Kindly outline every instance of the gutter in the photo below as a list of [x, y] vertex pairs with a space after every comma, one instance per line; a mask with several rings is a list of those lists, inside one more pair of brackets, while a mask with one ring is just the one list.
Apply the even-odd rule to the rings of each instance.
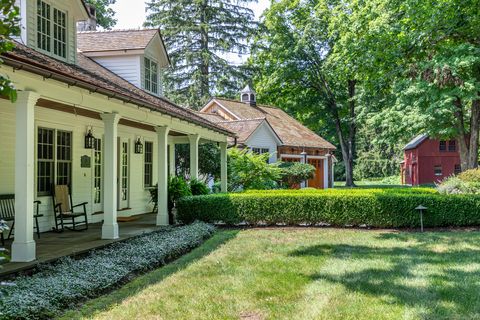
[[110, 98], [115, 98], [127, 103], [133, 103], [140, 107], [143, 107], [167, 115], [171, 116], [177, 119], [192, 122], [202, 127], [210, 129], [219, 133], [232, 137], [236, 135], [232, 132], [218, 128], [215, 126], [204, 123], [195, 119], [184, 119], [174, 112], [164, 109], [160, 110], [159, 106], [140, 99], [130, 97], [130, 96], [111, 90], [102, 88], [79, 79], [73, 81], [73, 77], [64, 74], [60, 72], [47, 71], [41, 68], [32, 65], [28, 62], [20, 63], [24, 59], [18, 58], [12, 59], [12, 58], [2, 54], [2, 57], [4, 64], [12, 67], [15, 69], [27, 71], [44, 77], [44, 78], [57, 80], [66, 84], [88, 90], [91, 92], [102, 94]]

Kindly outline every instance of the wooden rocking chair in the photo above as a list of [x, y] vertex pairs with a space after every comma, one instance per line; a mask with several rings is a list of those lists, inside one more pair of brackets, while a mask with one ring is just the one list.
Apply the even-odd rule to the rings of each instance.
[[[66, 228], [75, 231], [82, 231], [88, 229], [88, 224], [86, 208], [88, 202], [84, 202], [79, 204], [73, 205], [72, 197], [67, 185], [54, 185], [52, 189], [52, 196], [54, 211], [56, 230], [60, 232]], [[84, 208], [79, 212], [75, 212], [75, 208]], [[80, 228], [76, 227], [79, 225], [83, 226]]]

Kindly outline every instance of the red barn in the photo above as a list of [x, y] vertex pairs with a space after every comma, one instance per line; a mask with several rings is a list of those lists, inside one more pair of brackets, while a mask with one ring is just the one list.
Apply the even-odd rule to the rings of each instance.
[[416, 185], [436, 183], [453, 174], [457, 174], [461, 171], [460, 166], [460, 158], [456, 141], [454, 140], [442, 140], [430, 139], [427, 135], [423, 134], [416, 137], [407, 144], [404, 149], [404, 159], [401, 164], [401, 170], [402, 184]]

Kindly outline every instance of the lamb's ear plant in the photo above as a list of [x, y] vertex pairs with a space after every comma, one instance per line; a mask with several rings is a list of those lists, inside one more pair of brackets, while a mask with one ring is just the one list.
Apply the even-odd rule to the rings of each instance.
[[71, 307], [90, 298], [96, 297], [115, 288], [129, 279], [136, 274], [145, 272], [163, 265], [175, 259], [201, 244], [214, 233], [215, 227], [204, 223], [199, 222], [176, 228], [166, 227], [157, 231], [112, 244], [108, 247], [91, 252], [81, 259], [74, 259], [66, 256], [52, 264], [41, 265], [34, 274], [27, 276], [19, 276], [15, 278], [15, 285], [0, 287], [0, 319], [49, 319], [57, 317], [63, 309]]

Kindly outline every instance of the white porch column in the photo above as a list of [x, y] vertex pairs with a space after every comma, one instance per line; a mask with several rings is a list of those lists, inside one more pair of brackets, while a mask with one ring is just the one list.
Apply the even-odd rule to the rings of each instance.
[[175, 176], [176, 167], [175, 158], [175, 142], [174, 144], [173, 142], [168, 145], [169, 149], [169, 170], [170, 176]]
[[33, 237], [33, 212], [34, 190], [34, 173], [35, 153], [34, 143], [35, 139], [34, 124], [34, 111], [35, 105], [40, 95], [34, 92], [26, 91], [18, 92], [17, 100], [15, 104], [16, 114], [15, 165], [15, 237], [12, 246], [12, 254], [11, 261], [16, 262], [27, 262], [35, 260], [36, 256], [36, 246]]
[[221, 192], [227, 192], [227, 143], [225, 142], [221, 142], [220, 145], [220, 150], [221, 160], [220, 158], [221, 164]]
[[169, 225], [168, 210], [168, 186], [167, 157], [168, 139], [169, 127], [167, 126], [156, 127], [158, 146], [158, 211], [156, 221], [156, 225]]
[[117, 192], [118, 187], [117, 180], [117, 126], [121, 116], [117, 113], [106, 113], [101, 115], [101, 117], [104, 123], [104, 143], [105, 147], [104, 158], [104, 220], [102, 227], [102, 239], [116, 239], [119, 237], [119, 233], [117, 219], [117, 203], [118, 199]]
[[188, 136], [190, 144], [190, 175], [191, 179], [198, 179], [198, 161], [199, 163], [198, 154], [199, 141], [200, 137], [198, 134], [194, 134]]
[[329, 184], [328, 186], [329, 180], [329, 176], [328, 178], [329, 172], [329, 165], [328, 167], [329, 160], [329, 156], [327, 155], [324, 159], [323, 164], [324, 162], [324, 189], [325, 189], [329, 188]]

